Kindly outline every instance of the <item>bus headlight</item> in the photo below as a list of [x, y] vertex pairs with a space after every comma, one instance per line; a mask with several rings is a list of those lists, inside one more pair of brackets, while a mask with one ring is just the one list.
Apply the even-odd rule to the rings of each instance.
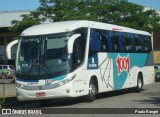
[[22, 84], [16, 83], [16, 87], [19, 88], [23, 88], [25, 86]]

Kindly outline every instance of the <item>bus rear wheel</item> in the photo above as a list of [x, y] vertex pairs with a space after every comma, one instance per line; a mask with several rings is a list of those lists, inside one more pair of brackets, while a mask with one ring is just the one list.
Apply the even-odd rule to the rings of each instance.
[[137, 86], [135, 88], [136, 93], [137, 92], [141, 92], [143, 88], [143, 84], [142, 75], [138, 75], [137, 82]]
[[95, 81], [92, 79], [91, 78], [89, 85], [89, 92], [87, 96], [86, 97], [86, 101], [91, 102], [92, 102], [96, 99], [97, 91], [97, 87]]

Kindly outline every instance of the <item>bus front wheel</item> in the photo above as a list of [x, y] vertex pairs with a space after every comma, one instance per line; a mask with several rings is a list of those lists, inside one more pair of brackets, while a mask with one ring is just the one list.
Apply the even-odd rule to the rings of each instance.
[[97, 87], [95, 81], [92, 79], [91, 78], [89, 85], [89, 92], [87, 96], [86, 95], [86, 99], [88, 102], [92, 102], [96, 99], [97, 91]]

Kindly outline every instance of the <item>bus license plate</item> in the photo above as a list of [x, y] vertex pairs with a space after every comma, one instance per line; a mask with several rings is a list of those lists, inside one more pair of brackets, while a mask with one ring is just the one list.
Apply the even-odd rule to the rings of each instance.
[[41, 93], [36, 93], [36, 97], [42, 97], [46, 96], [46, 93], [44, 92], [39, 92]]

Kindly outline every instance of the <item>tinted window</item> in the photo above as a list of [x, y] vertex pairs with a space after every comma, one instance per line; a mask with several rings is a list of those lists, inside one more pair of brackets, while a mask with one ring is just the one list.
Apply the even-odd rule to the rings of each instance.
[[72, 58], [73, 62], [73, 66], [76, 67], [82, 63], [82, 51], [81, 44], [78, 38], [74, 43], [73, 50], [73, 57]]
[[9, 66], [10, 69], [14, 69], [14, 67], [13, 66]]
[[151, 41], [149, 37], [148, 36], [144, 36], [143, 43], [145, 53], [146, 52], [147, 52], [151, 51], [152, 47], [151, 45]]
[[154, 69], [158, 69], [158, 67], [156, 66], [154, 66]]
[[2, 69], [2, 66], [0, 66], [0, 69]]
[[115, 31], [111, 31], [96, 29], [91, 29], [90, 38], [90, 43], [89, 47], [90, 47], [89, 55], [91, 55], [98, 52], [126, 52], [124, 53], [131, 52], [137, 52], [135, 53], [148, 52], [152, 50], [152, 48], [151, 41], [149, 36], [145, 36], [137, 34], [122, 32]]
[[102, 31], [101, 29], [100, 34], [100, 40], [102, 45], [101, 46], [101, 50], [99, 51], [105, 52], [103, 51], [108, 51], [108, 47], [107, 42], [108, 37], [105, 35], [105, 31]]
[[75, 34], [81, 34], [81, 36], [77, 39], [81, 42], [78, 43], [80, 43], [80, 47], [82, 52], [82, 60], [83, 58], [82, 62], [84, 60], [85, 50], [86, 46], [87, 32], [88, 32], [87, 28], [81, 28], [74, 31]]
[[134, 42], [135, 52], [142, 52], [142, 41], [140, 37], [139, 36], [135, 36], [134, 38]]
[[106, 35], [106, 31], [94, 29], [91, 29], [90, 36], [90, 43], [89, 47], [90, 51], [89, 52], [89, 56], [93, 55], [94, 53], [101, 52], [106, 52], [108, 49], [107, 40], [108, 36]]
[[118, 49], [119, 46], [118, 45], [118, 37], [115, 35], [113, 35], [112, 38], [113, 46], [112, 47], [113, 51], [118, 51], [119, 47]]
[[127, 51], [132, 51], [132, 50], [131, 37], [130, 37], [126, 35], [125, 35], [123, 39], [124, 46], [124, 50]]
[[3, 69], [7, 69], [8, 67], [7, 66], [3, 66]]
[[76, 69], [79, 65], [81, 65], [84, 59], [85, 53], [86, 42], [87, 34], [87, 29], [85, 28], [81, 28], [76, 30], [75, 29], [74, 34], [81, 34], [81, 36], [76, 39], [73, 45], [73, 49], [72, 62], [72, 70]]
[[120, 32], [106, 31], [105, 30], [106, 43], [107, 51], [110, 52], [119, 52], [117, 51], [123, 52], [124, 51], [122, 37], [122, 33]]
[[112, 52], [113, 51], [113, 47], [111, 46], [113, 46], [112, 39], [112, 32], [110, 31], [105, 31], [106, 42], [107, 50], [107, 51]]
[[101, 43], [100, 36], [100, 32], [97, 30], [92, 29], [90, 35], [90, 51], [95, 52], [99, 52], [101, 49]]

